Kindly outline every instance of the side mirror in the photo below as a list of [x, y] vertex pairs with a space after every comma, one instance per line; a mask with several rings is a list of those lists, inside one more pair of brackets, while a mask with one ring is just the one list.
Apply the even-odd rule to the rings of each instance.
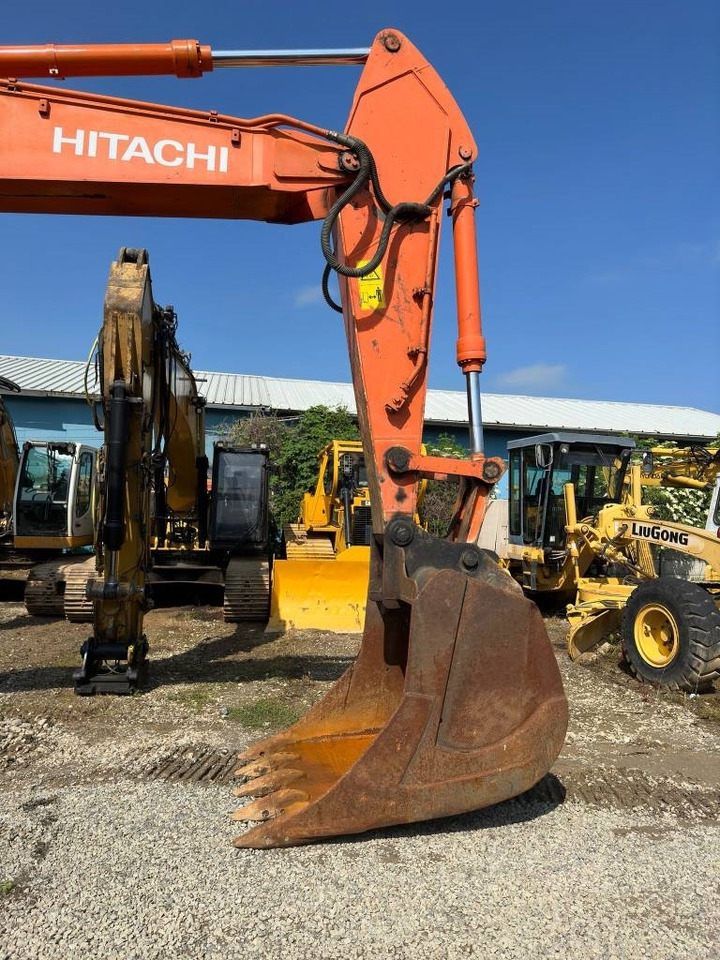
[[652, 476], [654, 469], [654, 457], [652, 451], [648, 451], [643, 454], [641, 469], [643, 476]]
[[544, 470], [549, 469], [553, 462], [553, 450], [551, 445], [537, 444], [535, 447], [535, 462], [537, 467]]

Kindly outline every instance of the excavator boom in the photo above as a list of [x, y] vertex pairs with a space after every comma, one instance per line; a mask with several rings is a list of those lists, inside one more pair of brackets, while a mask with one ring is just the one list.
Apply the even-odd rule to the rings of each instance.
[[[368, 477], [372, 519], [370, 581], [364, 634], [359, 658], [322, 701], [289, 730], [250, 748], [243, 756], [241, 796], [255, 797], [236, 817], [258, 824], [236, 842], [243, 847], [287, 846], [329, 836], [470, 811], [523, 792], [547, 772], [562, 746], [568, 712], [555, 659], [537, 609], [489, 556], [474, 545], [490, 491], [505, 467], [498, 461], [484, 458], [479, 381], [486, 354], [480, 319], [472, 164], [478, 152], [462, 113], [434, 69], [402, 33], [384, 29], [371, 45], [343, 134], [278, 114], [248, 120], [6, 81], [0, 85], [0, 211], [258, 219], [282, 224], [321, 219], [320, 246], [326, 264], [323, 286], [329, 303], [328, 275], [337, 274], [351, 369]], [[457, 361], [467, 380], [471, 457], [453, 462], [425, 456], [421, 449], [439, 239], [444, 197], [448, 195], [454, 245], [458, 314]], [[0, 52], [0, 69], [15, 77], [39, 61], [59, 74], [170, 72], [194, 77], [212, 66], [212, 51], [193, 42], [151, 52], [140, 68], [138, 48], [112, 55], [103, 48]], [[414, 523], [420, 480], [450, 473], [462, 479], [450, 540], [436, 540]]]

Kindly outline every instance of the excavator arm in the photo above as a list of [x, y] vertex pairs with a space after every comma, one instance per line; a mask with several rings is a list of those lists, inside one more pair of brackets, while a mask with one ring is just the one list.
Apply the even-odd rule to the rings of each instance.
[[[104, 437], [97, 483], [96, 551], [102, 576], [89, 581], [86, 594], [93, 602], [93, 633], [83, 646], [83, 664], [75, 676], [76, 693], [129, 692], [139, 684], [146, 660], [147, 641], [143, 632], [143, 618], [147, 603], [146, 584], [151, 565], [150, 546], [158, 531], [154, 529], [150, 501], [154, 491], [156, 518], [166, 517], [168, 510], [178, 514], [196, 513], [199, 519], [207, 515], [206, 485], [207, 465], [204, 449], [204, 401], [199, 396], [188, 358], [176, 344], [176, 318], [172, 308], [161, 309], [153, 300], [147, 251], [123, 248], [111, 268], [106, 291], [102, 326], [98, 338], [98, 361]], [[111, 670], [102, 669], [105, 662], [115, 664]]]
[[[329, 303], [328, 275], [337, 273], [353, 382], [370, 488], [373, 534], [369, 597], [362, 646], [356, 662], [321, 701], [292, 728], [249, 749], [239, 774], [248, 781], [237, 793], [257, 798], [238, 812], [238, 819], [262, 822], [236, 841], [241, 846], [278, 846], [473, 810], [523, 792], [548, 772], [563, 742], [568, 713], [556, 663], [537, 609], [487, 553], [474, 546], [489, 491], [504, 469], [502, 461], [484, 458], [479, 381], [486, 354], [480, 319], [472, 165], [478, 151], [461, 112], [433, 68], [403, 34], [387, 30], [375, 37], [357, 88], [345, 133], [329, 130], [278, 114], [246, 120], [6, 81], [0, 88], [0, 211], [258, 219], [281, 224], [321, 220], [320, 245], [326, 265], [323, 286]], [[424, 457], [421, 448], [440, 225], [447, 195], [454, 239], [458, 324], [456, 355], [467, 385], [472, 453], [464, 462]], [[175, 42], [158, 51], [44, 48], [0, 51], [0, 68], [11, 77], [33, 72], [63, 74], [168, 72], [195, 77], [214, 63], [210, 48]], [[462, 478], [451, 540], [436, 540], [414, 524], [420, 479], [448, 475]]]

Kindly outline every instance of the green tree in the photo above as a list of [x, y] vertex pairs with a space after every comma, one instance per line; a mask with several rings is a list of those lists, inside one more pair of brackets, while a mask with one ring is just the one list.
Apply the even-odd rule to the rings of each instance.
[[279, 479], [275, 505], [277, 520], [281, 527], [285, 523], [297, 521], [304, 492], [315, 489], [318, 475], [318, 455], [323, 447], [333, 440], [359, 440], [359, 430], [345, 407], [329, 408], [321, 404], [307, 409], [299, 418], [295, 426], [283, 436], [277, 460]]
[[238, 445], [263, 444], [267, 447], [273, 469], [270, 485], [270, 507], [276, 527], [282, 531], [283, 524], [297, 521], [303, 494], [308, 490], [316, 488], [318, 469], [318, 455], [323, 447], [333, 439], [350, 440], [359, 439], [359, 430], [345, 407], [328, 408], [322, 404], [310, 408], [294, 419], [281, 419], [274, 413], [259, 413], [227, 425], [222, 434], [224, 441]]
[[287, 420], [280, 419], [274, 411], [267, 412], [261, 411], [231, 423], [224, 424], [221, 428], [221, 434], [224, 441], [238, 446], [257, 445], [263, 445], [267, 447], [270, 460], [273, 464], [278, 461], [285, 437], [292, 428]]

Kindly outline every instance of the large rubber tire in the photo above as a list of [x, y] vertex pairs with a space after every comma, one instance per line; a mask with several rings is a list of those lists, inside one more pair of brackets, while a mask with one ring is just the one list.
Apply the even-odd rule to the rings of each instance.
[[720, 676], [720, 614], [711, 595], [699, 584], [676, 578], [662, 577], [641, 583], [630, 596], [623, 614], [622, 631], [623, 654], [632, 672], [642, 681], [674, 690], [695, 692], [708, 686]]

